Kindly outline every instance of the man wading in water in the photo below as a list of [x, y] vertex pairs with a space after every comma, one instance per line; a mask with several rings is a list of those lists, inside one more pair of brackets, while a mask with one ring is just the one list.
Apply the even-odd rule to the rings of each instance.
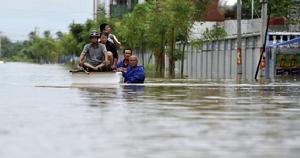
[[145, 77], [144, 67], [142, 65], [138, 65], [138, 60], [137, 56], [133, 55], [129, 57], [129, 65], [127, 70], [122, 72], [124, 78], [124, 82], [127, 83], [144, 83]]

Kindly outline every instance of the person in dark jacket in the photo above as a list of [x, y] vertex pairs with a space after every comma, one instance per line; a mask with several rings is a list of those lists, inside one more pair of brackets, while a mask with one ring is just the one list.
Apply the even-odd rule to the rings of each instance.
[[129, 65], [127, 71], [125, 71], [123, 72], [124, 82], [127, 83], [144, 83], [145, 77], [144, 67], [142, 65], [138, 65], [138, 59], [135, 55], [131, 55], [129, 59]]

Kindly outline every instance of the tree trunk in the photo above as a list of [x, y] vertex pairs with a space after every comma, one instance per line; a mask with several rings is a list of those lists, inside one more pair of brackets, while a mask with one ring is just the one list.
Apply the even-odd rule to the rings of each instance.
[[175, 29], [173, 26], [171, 33], [172, 33], [171, 36], [171, 43], [170, 47], [171, 47], [169, 59], [169, 73], [170, 77], [174, 77], [175, 75], [175, 63], [174, 59], [175, 43]]
[[187, 42], [187, 40], [185, 40], [183, 44], [182, 54], [181, 63], [181, 78], [185, 77], [184, 76], [184, 73], [183, 75], [184, 71], [184, 61], [185, 49]]
[[161, 39], [160, 48], [159, 48], [154, 52], [156, 52], [155, 55], [155, 59], [156, 67], [155, 65], [156, 74], [160, 77], [162, 77], [164, 73], [165, 65], [165, 34], [161, 34]]
[[140, 52], [142, 57], [141, 61], [142, 59], [142, 65], [145, 65], [144, 62], [145, 64], [144, 59], [144, 50], [143, 46], [144, 47], [142, 42], [140, 49]]
[[141, 40], [142, 38], [141, 43], [141, 47], [142, 61], [142, 65], [145, 65], [144, 52], [144, 42], [143, 38], [144, 38], [142, 33], [142, 37]]
[[159, 69], [160, 73], [160, 76], [163, 76], [165, 67], [165, 35], [164, 32], [161, 36], [161, 46], [160, 50], [161, 48], [160, 53], [160, 71]]

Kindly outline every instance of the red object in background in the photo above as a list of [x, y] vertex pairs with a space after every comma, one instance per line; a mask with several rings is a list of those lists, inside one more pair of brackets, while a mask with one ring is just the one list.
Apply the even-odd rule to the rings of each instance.
[[212, 0], [208, 6], [205, 17], [205, 21], [224, 21], [225, 19], [224, 15], [221, 14], [218, 9], [218, 0]]
[[[211, 0], [207, 8], [204, 20], [207, 21], [223, 21], [225, 20], [225, 16], [218, 10], [218, 4], [219, 0]], [[283, 17], [270, 17], [269, 25], [271, 26], [278, 25], [285, 25], [287, 23], [287, 19]], [[197, 0], [193, 0], [195, 1]]]
[[286, 23], [286, 19], [283, 17], [270, 17], [269, 24], [270, 25], [285, 25]]

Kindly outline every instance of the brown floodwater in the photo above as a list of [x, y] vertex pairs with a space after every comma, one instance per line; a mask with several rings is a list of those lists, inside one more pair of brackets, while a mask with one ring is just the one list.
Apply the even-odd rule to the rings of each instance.
[[237, 84], [235, 80], [184, 80], [178, 79], [168, 80], [152, 78], [147, 78], [145, 85], [135, 86], [126, 85], [112, 86], [72, 86], [71, 75], [63, 65], [43, 65], [19, 63], [6, 63], [0, 65], [0, 158], [7, 158], [143, 158], [218, 158], [239, 158], [243, 157], [254, 158], [295, 158], [300, 156], [300, 83], [298, 78], [290, 78], [269, 82], [263, 84], [243, 81]]

